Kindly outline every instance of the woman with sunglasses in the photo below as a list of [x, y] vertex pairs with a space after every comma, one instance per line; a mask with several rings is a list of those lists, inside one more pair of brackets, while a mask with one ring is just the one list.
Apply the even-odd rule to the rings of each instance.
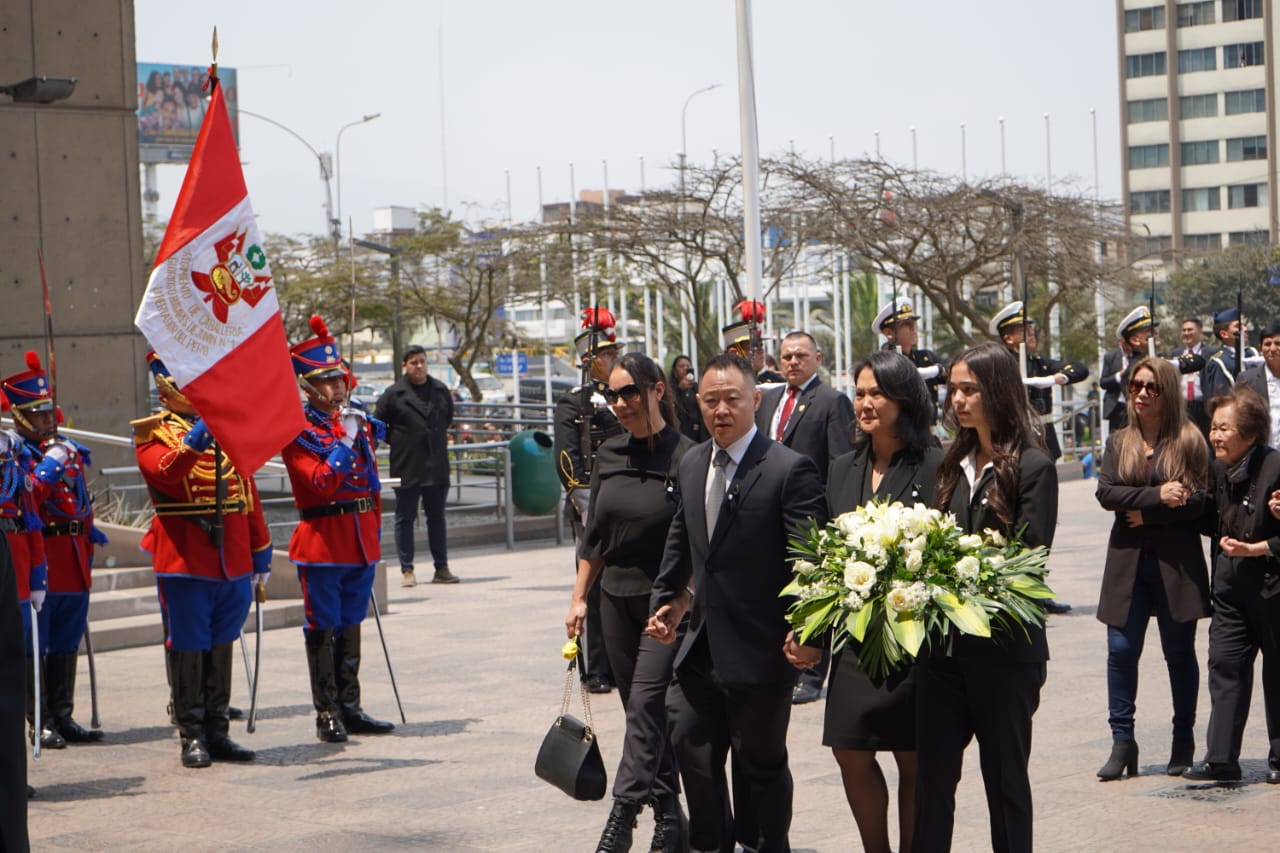
[[[1028, 772], [1034, 714], [1045, 677], [1048, 648], [1043, 626], [1008, 627], [993, 624], [990, 638], [950, 633], [917, 664], [917, 776], [914, 850], [950, 850], [954, 818], [955, 792], [962, 770], [964, 751], [971, 738], [977, 738], [989, 812], [993, 851], [1032, 851], [1032, 798]], [[970, 534], [992, 529], [1029, 547], [1051, 546], [1057, 521], [1058, 487], [1055, 467], [1044, 448], [1038, 413], [1030, 405], [1015, 357], [994, 341], [968, 349], [955, 358], [950, 371], [943, 424], [956, 437], [939, 465], [937, 507], [954, 514], [958, 525]]]
[[569, 638], [583, 634], [587, 592], [598, 579], [601, 585], [601, 625], [610, 665], [625, 710], [626, 727], [621, 760], [613, 785], [614, 803], [596, 851], [629, 851], [638, 812], [648, 803], [656, 816], [652, 851], [678, 851], [688, 848], [688, 824], [680, 805], [678, 775], [668, 733], [665, 699], [679, 643], [665, 644], [646, 636], [651, 588], [660, 567], [668, 529], [677, 504], [676, 473], [680, 458], [695, 444], [677, 431], [673, 399], [659, 366], [642, 354], [630, 353], [621, 358], [611, 372], [604, 395], [625, 432], [602, 443], [593, 466], [590, 504], [579, 552], [578, 572], [565, 625]]
[[1188, 420], [1177, 368], [1162, 358], [1142, 358], [1134, 363], [1127, 388], [1127, 426], [1109, 436], [1100, 470], [1096, 496], [1103, 509], [1114, 512], [1096, 618], [1107, 625], [1107, 676], [1109, 721], [1114, 745], [1109, 759], [1096, 774], [1104, 782], [1138, 774], [1138, 749], [1133, 731], [1140, 659], [1150, 618], [1155, 615], [1170, 682], [1173, 711], [1172, 747], [1166, 773], [1177, 776], [1189, 768], [1194, 757], [1194, 728], [1200, 675], [1195, 650], [1196, 621], [1210, 614], [1208, 573], [1199, 539], [1199, 522], [1207, 507], [1208, 448], [1198, 428]]
[[[891, 751], [898, 769], [899, 851], [911, 851], [916, 776], [914, 667], [908, 667], [882, 679], [873, 679], [857, 668], [857, 649], [851, 642], [835, 656], [828, 690], [822, 743], [831, 748], [840, 770], [846, 797], [858, 827], [863, 847], [869, 853], [888, 853], [890, 849], [888, 816], [889, 790], [876, 756], [877, 751]], [[912, 361], [895, 351], [875, 352], [855, 370], [853, 451], [837, 458], [831, 465], [826, 491], [830, 517], [858, 509], [872, 500], [931, 504], [935, 501], [937, 470], [943, 455], [929, 429], [935, 411], [927, 388]]]
[[1262, 677], [1267, 732], [1270, 744], [1266, 782], [1280, 785], [1280, 636], [1280, 523], [1266, 505], [1280, 486], [1280, 452], [1267, 446], [1272, 421], [1267, 404], [1252, 388], [1236, 385], [1229, 393], [1212, 398], [1206, 407], [1211, 419], [1209, 441], [1216, 457], [1210, 464], [1211, 513], [1206, 517], [1206, 530], [1214, 535], [1215, 548], [1212, 582], [1213, 613], [1209, 629], [1208, 681], [1211, 704], [1205, 759], [1185, 772], [1182, 778], [1195, 781], [1238, 782], [1242, 777], [1239, 756], [1253, 688], [1254, 663], [1259, 652], [1263, 654]]

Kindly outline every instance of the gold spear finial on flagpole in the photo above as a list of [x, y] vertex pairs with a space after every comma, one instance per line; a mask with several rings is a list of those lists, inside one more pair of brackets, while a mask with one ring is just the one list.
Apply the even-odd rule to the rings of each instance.
[[213, 30], [211, 47], [213, 60], [211, 66], [211, 76], [215, 78], [217, 77], [217, 71], [218, 41], [217, 28], [215, 24]]

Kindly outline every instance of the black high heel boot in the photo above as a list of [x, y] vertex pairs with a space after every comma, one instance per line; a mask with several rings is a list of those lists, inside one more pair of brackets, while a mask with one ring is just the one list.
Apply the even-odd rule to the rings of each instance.
[[1195, 741], [1192, 735], [1179, 736], [1175, 735], [1173, 739], [1170, 758], [1166, 770], [1168, 776], [1180, 776], [1194, 764]]
[[615, 797], [613, 806], [596, 849], [596, 853], [626, 853], [632, 848], [633, 832], [637, 822], [637, 815], [643, 805], [638, 801]]
[[1130, 778], [1138, 776], [1138, 747], [1135, 741], [1129, 740], [1115, 740], [1107, 763], [1097, 771], [1098, 778], [1103, 781], [1111, 781], [1120, 779], [1126, 770]]

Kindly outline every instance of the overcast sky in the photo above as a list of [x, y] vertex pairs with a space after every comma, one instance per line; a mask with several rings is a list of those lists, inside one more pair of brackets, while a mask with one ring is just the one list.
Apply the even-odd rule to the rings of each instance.
[[[204, 4], [135, 0], [138, 60], [208, 64], [211, 27], [218, 25], [221, 64], [238, 68], [241, 106], [287, 125], [321, 151], [333, 151], [338, 128], [371, 112], [383, 115], [342, 135], [342, 218], [352, 217], [357, 232], [369, 231], [374, 207], [444, 205], [468, 219], [501, 216], [506, 194], [504, 170], [510, 170], [514, 217], [533, 220], [537, 213], [536, 167], [542, 166], [545, 202], [569, 198], [569, 162], [575, 163], [577, 189], [602, 187], [606, 160], [610, 188], [637, 191], [644, 158], [646, 186], [672, 185], [681, 139], [681, 108], [691, 92], [717, 82], [721, 88], [696, 96], [687, 110], [688, 155], [693, 162], [710, 162], [713, 149], [736, 154], [740, 149], [733, 0], [649, 0], [641, 4], [594, 0], [390, 0], [232, 1]], [[838, 158], [873, 154], [878, 129], [884, 158], [910, 166], [914, 125], [921, 168], [961, 173], [961, 123], [966, 124], [968, 176], [996, 175], [1000, 169], [999, 117], [1005, 120], [1008, 171], [1042, 186], [1050, 158], [1054, 183], [1069, 179], [1080, 192], [1092, 192], [1094, 164], [1090, 109], [1097, 109], [1099, 179], [1104, 197], [1117, 197], [1120, 188], [1116, 13], [1113, 0], [880, 0], [756, 0], [752, 5], [760, 150], [827, 158], [832, 136]], [[264, 232], [321, 232], [324, 195], [315, 158], [290, 136], [251, 117], [241, 117], [241, 154], [252, 202]], [[161, 166], [161, 216], [167, 218], [181, 181], [182, 167]], [[440, 50], [442, 32], [446, 178], [442, 167]], [[1048, 158], [1044, 113], [1052, 117]]]

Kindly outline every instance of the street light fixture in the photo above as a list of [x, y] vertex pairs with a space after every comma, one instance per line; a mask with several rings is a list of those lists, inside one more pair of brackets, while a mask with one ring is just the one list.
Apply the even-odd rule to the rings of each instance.
[[284, 131], [292, 136], [307, 148], [318, 161], [320, 169], [320, 177], [325, 189], [325, 231], [331, 233], [335, 243], [339, 239], [340, 235], [336, 227], [338, 220], [333, 217], [333, 202], [330, 184], [330, 180], [332, 176], [332, 158], [326, 153], [319, 152], [304, 138], [292, 129], [273, 119], [242, 108], [237, 111], [243, 115], [247, 115], [266, 122]]
[[[402, 352], [401, 340], [400, 293], [399, 283], [400, 275], [400, 257], [403, 249], [361, 239], [353, 239], [354, 245], [387, 255], [389, 258], [393, 303], [392, 333], [393, 369], [395, 381], [399, 381], [402, 375], [402, 368], [399, 357]], [[355, 295], [353, 290], [352, 298], [354, 303]]]
[[687, 110], [691, 101], [698, 95], [718, 88], [720, 84], [716, 83], [695, 91], [686, 98], [681, 113], [681, 138], [680, 161], [680, 182], [682, 205], [685, 188], [685, 171], [687, 144]]
[[73, 92], [78, 78], [68, 77], [53, 77], [37, 75], [11, 85], [0, 85], [0, 94], [10, 95], [14, 103], [36, 103], [47, 104], [69, 98]]
[[338, 132], [335, 148], [336, 160], [337, 210], [337, 225], [340, 230], [342, 216], [341, 189], [341, 137], [346, 130], [356, 126], [370, 122], [380, 117], [380, 113], [366, 114], [359, 120], [351, 122], [343, 126]]

